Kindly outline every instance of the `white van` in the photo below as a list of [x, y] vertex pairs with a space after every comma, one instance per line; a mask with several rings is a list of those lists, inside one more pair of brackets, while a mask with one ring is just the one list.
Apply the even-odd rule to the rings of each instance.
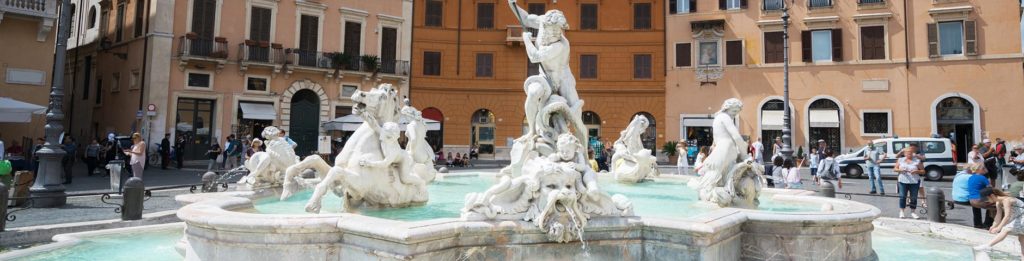
[[[889, 138], [877, 139], [872, 141], [876, 148], [884, 151], [886, 156], [880, 165], [881, 176], [897, 176], [893, 171], [897, 158], [896, 153], [913, 144], [918, 144], [920, 153], [924, 153], [926, 159], [923, 163], [926, 171], [924, 178], [931, 181], [940, 180], [946, 175], [953, 176], [957, 170], [956, 164], [953, 160], [952, 143], [945, 138]], [[863, 176], [867, 168], [864, 157], [868, 148], [867, 146], [848, 154], [844, 154], [837, 157], [839, 165], [845, 176], [855, 178]]]

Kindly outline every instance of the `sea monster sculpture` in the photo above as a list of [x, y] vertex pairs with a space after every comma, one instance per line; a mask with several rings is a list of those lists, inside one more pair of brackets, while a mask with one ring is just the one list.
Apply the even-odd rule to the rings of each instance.
[[714, 142], [712, 151], [703, 162], [703, 175], [700, 179], [692, 180], [688, 185], [699, 191], [698, 195], [700, 200], [716, 204], [721, 207], [755, 208], [759, 205], [758, 197], [764, 183], [764, 167], [753, 162], [749, 155], [745, 153], [748, 144], [743, 139], [734, 123], [736, 117], [742, 108], [743, 104], [739, 99], [731, 98], [724, 102], [720, 111], [715, 116], [712, 127]]
[[651, 150], [644, 148], [642, 143], [641, 136], [649, 125], [648, 119], [642, 115], [636, 115], [625, 130], [620, 133], [620, 138], [614, 142], [613, 148], [615, 152], [612, 157], [612, 162], [611, 171], [614, 175], [615, 179], [621, 182], [632, 183], [640, 182], [646, 178], [656, 176], [659, 174], [656, 161], [656, 157], [652, 155]]
[[281, 131], [275, 127], [271, 126], [265, 128], [261, 133], [265, 140], [265, 150], [260, 152], [255, 153], [245, 162], [244, 166], [250, 173], [238, 181], [238, 184], [247, 186], [251, 189], [268, 187], [280, 185], [283, 180], [283, 174], [289, 167], [299, 163], [299, 159], [296, 155], [292, 146], [280, 135]]
[[551, 240], [558, 242], [567, 242], [577, 239], [592, 216], [632, 216], [632, 203], [623, 195], [612, 196], [600, 190], [595, 174], [587, 165], [586, 148], [581, 142], [586, 140], [581, 110], [583, 102], [576, 93], [575, 82], [569, 67], [569, 44], [563, 32], [567, 27], [566, 19], [560, 10], [551, 10], [542, 15], [529, 15], [515, 4], [516, 0], [509, 0], [509, 5], [525, 27], [538, 29], [539, 35], [535, 40], [529, 32], [523, 32], [523, 39], [530, 62], [541, 63], [542, 74], [529, 77], [523, 82], [527, 97], [525, 104], [528, 132], [513, 143], [511, 154], [512, 160], [510, 165], [502, 170], [500, 181], [483, 193], [471, 193], [466, 196], [465, 206], [462, 210], [462, 218], [468, 220], [519, 220], [529, 221], [546, 232]]

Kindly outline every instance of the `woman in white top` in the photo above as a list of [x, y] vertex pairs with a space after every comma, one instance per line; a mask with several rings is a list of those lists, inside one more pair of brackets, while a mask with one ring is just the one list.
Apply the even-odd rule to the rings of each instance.
[[682, 175], [687, 174], [688, 166], [687, 154], [686, 147], [686, 139], [681, 139], [676, 145], [675, 149], [677, 156], [677, 174]]
[[133, 144], [132, 148], [124, 151], [124, 153], [130, 155], [130, 164], [132, 171], [133, 176], [142, 179], [143, 175], [144, 166], [146, 161], [146, 143], [142, 139], [140, 133], [134, 133], [131, 135]]
[[916, 213], [918, 191], [920, 188], [920, 175], [925, 173], [923, 165], [919, 159], [914, 156], [914, 151], [909, 149], [905, 149], [901, 152], [904, 156], [898, 160], [894, 170], [898, 175], [899, 214], [899, 218], [905, 218], [905, 209], [907, 206], [907, 197], [910, 197], [909, 206], [911, 210], [911, 216], [916, 219], [920, 218]]
[[802, 189], [802, 184], [800, 174], [800, 169], [803, 163], [803, 159], [800, 159], [797, 164], [794, 165], [792, 159], [789, 160], [785, 160], [783, 164], [783, 168], [787, 170], [785, 178], [786, 188], [789, 189]]
[[709, 148], [706, 146], [702, 146], [699, 151], [696, 157], [695, 156], [694, 169], [696, 175], [701, 175], [702, 172], [703, 162], [705, 158], [708, 154]]

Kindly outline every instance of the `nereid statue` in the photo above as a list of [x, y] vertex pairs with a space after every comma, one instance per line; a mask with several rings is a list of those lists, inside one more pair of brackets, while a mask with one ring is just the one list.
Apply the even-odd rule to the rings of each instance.
[[299, 159], [296, 155], [292, 146], [287, 143], [281, 135], [281, 131], [275, 127], [272, 126], [264, 128], [262, 135], [266, 141], [264, 151], [255, 153], [245, 162], [244, 167], [250, 171], [248, 175], [240, 179], [238, 183], [247, 186], [251, 189], [280, 185], [283, 179], [283, 174], [289, 167], [299, 163]]
[[741, 101], [732, 97], [724, 102], [721, 109], [714, 118], [712, 128], [714, 141], [711, 151], [703, 163], [703, 176], [699, 179], [692, 180], [688, 185], [698, 190], [700, 200], [710, 202], [722, 207], [756, 208], [759, 204], [758, 197], [762, 188], [766, 182], [763, 177], [764, 167], [754, 162], [746, 152], [747, 146], [734, 122], [743, 105]]
[[625, 130], [620, 133], [620, 138], [614, 142], [613, 148], [615, 152], [612, 157], [611, 173], [613, 173], [616, 179], [621, 182], [635, 183], [639, 182], [648, 177], [657, 176], [659, 173], [657, 168], [656, 157], [652, 155], [651, 150], [643, 148], [641, 137], [649, 125], [648, 119], [642, 115], [636, 115]]
[[517, 219], [530, 221], [548, 232], [550, 238], [558, 242], [566, 242], [576, 239], [591, 216], [632, 216], [632, 204], [625, 196], [619, 195], [612, 196], [600, 190], [596, 176], [587, 163], [586, 148], [582, 143], [587, 137], [582, 120], [582, 102], [575, 91], [575, 81], [569, 68], [569, 43], [563, 32], [567, 27], [566, 19], [560, 10], [551, 10], [543, 15], [529, 15], [515, 4], [516, 0], [509, 0], [509, 6], [526, 27], [538, 29], [539, 35], [535, 42], [529, 32], [523, 32], [523, 39], [530, 62], [541, 62], [542, 74], [526, 78], [523, 85], [528, 97], [525, 103], [528, 132], [512, 144], [512, 164], [502, 170], [499, 183], [482, 193], [469, 193], [461, 217], [468, 220]]

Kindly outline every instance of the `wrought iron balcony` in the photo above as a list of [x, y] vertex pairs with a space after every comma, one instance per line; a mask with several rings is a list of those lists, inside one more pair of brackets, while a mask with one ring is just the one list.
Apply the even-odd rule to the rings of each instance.
[[215, 37], [214, 39], [202, 38], [191, 33], [183, 36], [179, 37], [178, 56], [180, 60], [179, 65], [180, 69], [182, 69], [191, 62], [211, 62], [216, 64], [218, 71], [222, 69], [227, 62], [228, 52], [228, 41], [222, 37]]
[[784, 7], [785, 5], [783, 0], [763, 0], [762, 10], [769, 11], [781, 11]]
[[273, 69], [275, 74], [279, 72], [283, 64], [287, 61], [283, 47], [279, 44], [271, 44], [265, 41], [250, 41], [248, 40], [244, 43], [239, 44], [238, 55], [238, 62], [241, 71], [246, 71], [249, 67], [256, 66], [269, 67]]
[[885, 1], [883, 0], [858, 0], [858, 4], [861, 5], [880, 4], [885, 3]]
[[830, 7], [834, 4], [832, 0], [809, 0], [807, 5], [811, 8], [821, 8]]
[[409, 61], [395, 60], [382, 60], [379, 70], [382, 73], [386, 74], [390, 74], [402, 76], [408, 76], [410, 71], [410, 65]]

